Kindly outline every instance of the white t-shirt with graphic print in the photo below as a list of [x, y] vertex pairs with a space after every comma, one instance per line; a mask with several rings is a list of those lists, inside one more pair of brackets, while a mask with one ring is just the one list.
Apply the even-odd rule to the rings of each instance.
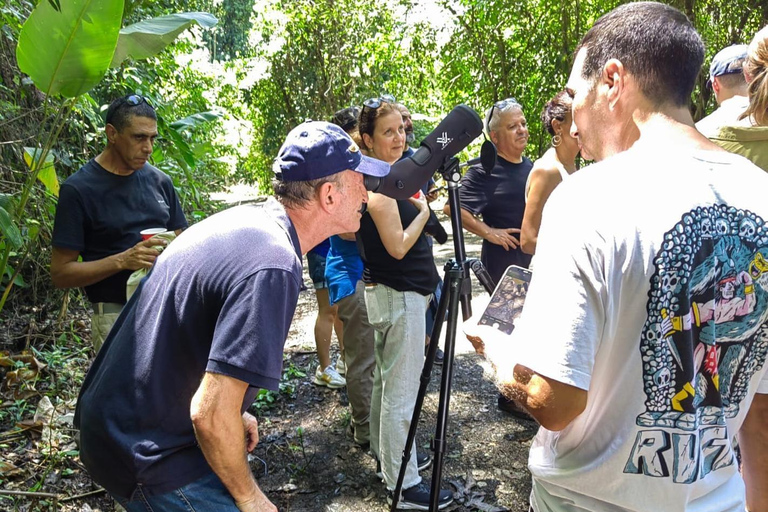
[[768, 393], [768, 175], [743, 158], [723, 152], [687, 151], [671, 147], [667, 153], [637, 143], [632, 149], [580, 171], [557, 188], [546, 205], [537, 248], [536, 265], [526, 303], [511, 341], [518, 362], [545, 376], [589, 391], [586, 410], [560, 433], [541, 428], [531, 447], [529, 465], [533, 478], [532, 506], [538, 511], [744, 511], [744, 487], [730, 443], [748, 412], [754, 393]]

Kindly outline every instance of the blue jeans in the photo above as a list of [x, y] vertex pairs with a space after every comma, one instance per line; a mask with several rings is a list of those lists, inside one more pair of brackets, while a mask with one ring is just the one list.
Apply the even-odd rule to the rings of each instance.
[[182, 487], [161, 495], [146, 495], [140, 485], [134, 492], [130, 499], [114, 496], [115, 500], [128, 512], [239, 512], [232, 496], [214, 472]]

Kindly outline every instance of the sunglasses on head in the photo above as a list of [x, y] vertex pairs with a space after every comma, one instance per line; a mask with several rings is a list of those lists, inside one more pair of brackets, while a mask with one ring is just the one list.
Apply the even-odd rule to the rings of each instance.
[[488, 114], [486, 121], [486, 127], [489, 131], [490, 123], [493, 117], [494, 112], [497, 108], [500, 112], [505, 108], [510, 105], [520, 105], [520, 103], [514, 98], [511, 97], [506, 99], [498, 101], [494, 103]]
[[145, 103], [151, 106], [151, 104], [146, 97], [139, 95], [134, 94], [126, 97], [125, 100], [126, 103], [131, 106], [137, 106], [143, 103]]
[[380, 107], [382, 103], [386, 103], [395, 104], [396, 100], [393, 95], [388, 94], [384, 94], [379, 97], [370, 98], [363, 103], [364, 107], [367, 107], [371, 109], [376, 109]]

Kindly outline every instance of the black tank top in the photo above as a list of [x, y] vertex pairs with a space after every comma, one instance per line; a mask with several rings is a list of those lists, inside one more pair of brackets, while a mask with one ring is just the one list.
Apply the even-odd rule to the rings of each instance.
[[[414, 291], [426, 296], [435, 292], [439, 278], [434, 262], [431, 248], [428, 243], [426, 235], [422, 232], [415, 243], [402, 260], [397, 260], [389, 254], [384, 246], [370, 213], [366, 212], [361, 219], [361, 226], [357, 234], [357, 245], [364, 264], [363, 281], [368, 284], [376, 283], [385, 285], [399, 291]], [[403, 228], [407, 228], [418, 214], [417, 208], [407, 200], [398, 200], [397, 204], [400, 218]]]

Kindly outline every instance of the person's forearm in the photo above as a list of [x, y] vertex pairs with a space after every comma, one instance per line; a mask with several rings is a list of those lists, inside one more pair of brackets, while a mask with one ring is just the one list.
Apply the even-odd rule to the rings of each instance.
[[426, 224], [429, 218], [429, 210], [421, 210], [407, 228], [404, 229], [403, 235], [402, 258], [411, 249], [423, 231]]
[[484, 356], [491, 362], [495, 369], [497, 386], [503, 395], [524, 407], [543, 427], [553, 431], [562, 430], [586, 408], [586, 392], [554, 380], [541, 376], [525, 366], [514, 363], [514, 352], [508, 344], [502, 343], [485, 344]]
[[486, 238], [491, 231], [491, 228], [481, 220], [470, 212], [462, 208], [461, 211], [461, 218], [463, 227], [472, 233], [484, 239]]
[[742, 457], [742, 473], [745, 483], [747, 508], [748, 512], [768, 512], [768, 457], [764, 456], [768, 449], [768, 431], [766, 427], [768, 423], [768, 395], [762, 394], [757, 394], [754, 399], [739, 433], [739, 441]]
[[245, 433], [242, 417], [236, 410], [227, 412], [214, 409], [193, 414], [193, 424], [199, 445], [209, 465], [219, 478], [233, 497], [236, 503], [245, 502], [262, 494], [252, 474], [246, 458]]
[[398, 260], [402, 260], [411, 249], [418, 239], [424, 228], [429, 216], [427, 211], [419, 211], [418, 215], [412, 221], [407, 228], [396, 231], [385, 225], [380, 226], [382, 219], [374, 218], [374, 223], [378, 222], [377, 227], [383, 244], [388, 254]]
[[73, 261], [56, 266], [52, 265], [51, 272], [51, 278], [55, 287], [60, 288], [71, 288], [88, 286], [103, 280], [125, 269], [124, 268], [119, 253], [99, 260], [85, 262]]
[[541, 212], [530, 212], [526, 209], [521, 227], [520, 238], [520, 247], [523, 252], [527, 254], [533, 255], [535, 252], [537, 241], [539, 228], [541, 221]]

